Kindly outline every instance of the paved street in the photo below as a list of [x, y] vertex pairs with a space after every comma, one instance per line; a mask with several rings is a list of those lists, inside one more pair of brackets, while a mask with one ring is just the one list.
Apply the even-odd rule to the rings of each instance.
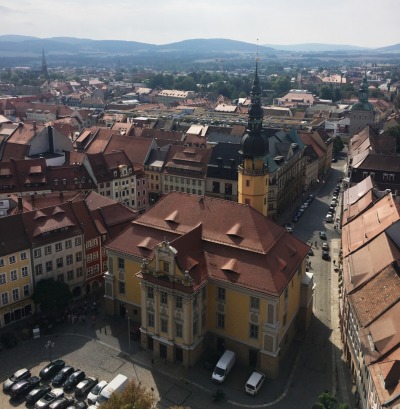
[[[326, 230], [331, 250], [332, 260], [336, 258], [340, 247], [340, 234], [333, 228], [334, 224], [325, 224], [323, 220], [329, 206], [332, 191], [336, 185], [343, 164], [340, 160], [336, 167], [315, 194], [315, 199], [294, 228], [293, 233], [301, 239], [313, 245], [315, 255], [309, 258], [316, 285], [314, 304], [314, 316], [310, 329], [304, 339], [294, 342], [284, 362], [278, 379], [266, 381], [258, 396], [252, 397], [244, 394], [244, 384], [250, 372], [248, 368], [236, 364], [223, 387], [227, 398], [218, 405], [224, 408], [237, 407], [270, 407], [278, 409], [310, 409], [320, 393], [326, 390], [336, 393], [340, 401], [348, 402], [353, 408], [353, 399], [351, 391], [351, 382], [348, 371], [342, 360], [337, 308], [337, 275], [333, 263], [321, 259], [321, 241], [318, 231]], [[35, 376], [49, 360], [49, 352], [44, 346], [49, 338], [55, 343], [52, 353], [53, 359], [62, 358], [70, 365], [83, 370], [89, 375], [110, 381], [119, 372], [142, 383], [160, 399], [159, 408], [166, 408], [173, 405], [185, 405], [194, 409], [207, 407], [211, 402], [211, 394], [216, 388], [211, 379], [211, 373], [204, 368], [202, 360], [195, 368], [184, 368], [179, 364], [170, 364], [161, 359], [152, 360], [151, 354], [141, 350], [137, 342], [131, 341], [129, 354], [127, 321], [117, 317], [107, 317], [100, 314], [94, 328], [89, 324], [59, 324], [54, 328], [53, 333], [34, 340], [21, 341], [15, 349], [0, 352], [0, 382], [4, 381], [9, 374], [22, 367], [30, 368]], [[0, 409], [11, 408], [24, 405], [9, 401], [9, 396], [0, 393]]]

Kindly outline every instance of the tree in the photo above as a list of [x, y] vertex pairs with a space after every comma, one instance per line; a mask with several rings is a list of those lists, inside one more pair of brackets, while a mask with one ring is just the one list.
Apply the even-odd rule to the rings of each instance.
[[397, 126], [393, 126], [388, 129], [387, 129], [386, 133], [387, 135], [392, 137], [395, 138], [396, 144], [396, 153], [400, 153], [400, 127], [398, 124]]
[[337, 400], [333, 394], [329, 392], [324, 392], [319, 395], [317, 402], [313, 405], [312, 409], [349, 409], [349, 407], [347, 404], [339, 403], [338, 404]]
[[325, 85], [320, 88], [320, 91], [319, 95], [321, 99], [332, 100], [333, 100], [333, 92], [332, 87]]
[[334, 154], [337, 154], [343, 150], [344, 146], [342, 139], [338, 136], [334, 138], [333, 143], [333, 148]]
[[69, 303], [72, 298], [72, 295], [69, 286], [65, 283], [53, 280], [53, 279], [40, 280], [36, 287], [34, 291], [33, 297], [34, 303], [40, 305], [40, 308], [43, 313], [59, 313], [63, 311], [67, 307]]
[[144, 386], [140, 385], [133, 381], [130, 381], [128, 385], [122, 394], [113, 394], [108, 401], [100, 405], [98, 409], [150, 409], [155, 407], [156, 399], [153, 393], [146, 391], [146, 388]]

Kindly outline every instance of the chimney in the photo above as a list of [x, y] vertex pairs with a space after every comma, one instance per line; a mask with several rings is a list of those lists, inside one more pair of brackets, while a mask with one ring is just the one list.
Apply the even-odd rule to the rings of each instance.
[[22, 212], [23, 210], [22, 197], [18, 197], [18, 211]]
[[36, 121], [33, 121], [32, 125], [33, 123], [33, 130], [36, 130]]

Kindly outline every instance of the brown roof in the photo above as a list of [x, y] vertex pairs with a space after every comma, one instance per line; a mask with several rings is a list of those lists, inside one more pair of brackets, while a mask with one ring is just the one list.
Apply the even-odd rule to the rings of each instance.
[[207, 172], [207, 166], [209, 162], [211, 154], [211, 150], [202, 148], [171, 145], [169, 149], [164, 164], [164, 173], [182, 176], [185, 177], [205, 177]]
[[369, 209], [368, 209], [358, 217], [343, 226], [342, 233], [342, 242], [343, 256], [345, 257], [354, 251], [357, 250], [394, 224], [399, 222], [399, 212], [395, 204], [391, 194], [387, 194], [380, 199]]
[[[146, 212], [133, 222], [131, 226], [109, 244], [110, 249], [143, 258], [152, 259], [154, 255], [154, 247], [165, 239], [173, 245], [176, 241], [177, 248], [184, 254], [177, 255], [178, 262], [183, 270], [188, 270], [197, 285], [207, 276], [219, 281], [231, 282], [264, 293], [276, 296], [280, 295], [305, 258], [309, 247], [290, 234], [283, 228], [249, 206], [213, 198], [175, 192], [171, 192], [165, 196]], [[192, 240], [199, 245], [189, 245]], [[230, 217], [220, 217], [228, 213]]]
[[110, 139], [106, 146], [104, 150], [105, 153], [109, 153], [115, 151], [123, 150], [126, 154], [130, 161], [135, 164], [143, 165], [150, 153], [151, 148], [153, 145], [153, 140], [145, 138], [137, 137], [132, 137], [121, 135], [113, 135]]
[[23, 250], [30, 248], [30, 243], [25, 232], [25, 229], [21, 215], [13, 215], [15, 216], [0, 217], [0, 232], [2, 232], [2, 236], [0, 239], [0, 257], [4, 256]]

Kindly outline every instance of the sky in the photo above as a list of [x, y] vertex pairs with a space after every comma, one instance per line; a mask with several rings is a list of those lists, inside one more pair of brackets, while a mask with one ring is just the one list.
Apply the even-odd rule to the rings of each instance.
[[203, 0], [16, 0], [12, 1], [0, 0], [0, 35], [15, 34], [33, 36], [42, 38], [55, 37], [74, 37], [101, 40], [125, 40], [156, 44], [163, 44], [197, 38], [223, 38], [253, 43], [281, 45], [308, 43], [316, 43], [350, 45], [366, 47], [380, 47], [400, 43], [400, 27], [398, 23], [400, 12], [400, 0]]

